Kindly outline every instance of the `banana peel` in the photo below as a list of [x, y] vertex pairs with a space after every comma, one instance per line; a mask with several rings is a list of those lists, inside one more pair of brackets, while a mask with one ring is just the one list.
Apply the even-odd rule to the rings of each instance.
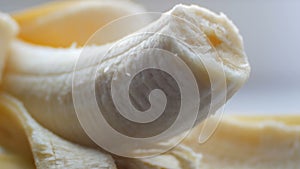
[[[77, 46], [83, 46], [90, 37], [93, 34], [100, 28], [113, 21], [121, 17], [138, 13], [146, 12], [144, 8], [132, 2], [117, 0], [89, 0], [85, 1], [77, 0], [73, 0], [69, 1], [53, 2], [50, 3], [15, 13], [12, 16], [21, 28], [18, 37], [24, 41], [42, 46], [51, 46], [56, 48], [60, 48], [62, 47], [67, 48], [76, 43]], [[99, 45], [115, 40], [123, 36], [129, 30], [134, 30], [149, 22], [148, 18], [142, 17], [136, 17], [134, 21], [132, 20], [127, 22], [127, 26], [123, 27], [113, 34], [108, 33], [99, 38], [96, 44]]]
[[[291, 169], [300, 167], [300, 116], [296, 115], [283, 115], [273, 116], [269, 115], [245, 116], [231, 115], [233, 116], [225, 116], [222, 120], [218, 128], [212, 137], [205, 144], [196, 144], [198, 135], [203, 126], [199, 126], [195, 128], [182, 144], [186, 145], [196, 152], [202, 154], [201, 168], [207, 168], [211, 169], [215, 168], [230, 169], [257, 169], [266, 168], [278, 169], [287, 168]], [[208, 123], [214, 122], [214, 119], [209, 119]]]
[[[0, 93], [0, 105], [1, 121], [2, 127], [6, 130], [2, 130], [1, 135], [1, 142], [4, 142], [5, 146], [11, 150], [13, 149], [17, 154], [22, 155], [24, 159], [27, 159], [28, 165], [33, 168], [32, 162], [34, 157], [34, 163], [37, 169], [52, 168], [63, 168], [78, 169], [87, 168], [110, 169], [115, 169], [116, 167], [111, 156], [102, 152], [90, 148], [86, 148], [64, 140], [49, 131], [38, 124], [26, 111], [26, 110], [20, 102], [12, 97], [4, 93]], [[18, 158], [15, 157], [16, 163]]]
[[[184, 157], [183, 153], [188, 154], [188, 160], [178, 162], [175, 155], [173, 159], [167, 156], [163, 155], [152, 158], [137, 161], [134, 159], [129, 159], [125, 162], [121, 161], [117, 161], [117, 164], [126, 169], [135, 169], [144, 168], [139, 164], [147, 165], [146, 169], [183, 168], [189, 168], [191, 165], [181, 166], [179, 164], [196, 164], [198, 165], [191, 167], [196, 169], [254, 169], [283, 169], [281, 168], [294, 169], [300, 167], [300, 115], [279, 115], [275, 116], [269, 115], [261, 116], [263, 115], [250, 116], [252, 115], [245, 116], [232, 115], [228, 116], [224, 116], [215, 132], [207, 142], [203, 143], [198, 143], [198, 138], [204, 124], [201, 124], [195, 127], [178, 147], [170, 151], [169, 153], [179, 151], [181, 153], [180, 157]], [[209, 118], [206, 123], [215, 123], [216, 118]]]

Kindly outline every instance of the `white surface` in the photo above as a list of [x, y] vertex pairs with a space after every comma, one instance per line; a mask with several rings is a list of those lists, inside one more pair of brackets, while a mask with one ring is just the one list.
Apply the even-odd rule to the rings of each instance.
[[[243, 35], [246, 49], [252, 68], [252, 73], [248, 83], [230, 100], [226, 106], [226, 113], [244, 113], [258, 114], [263, 113], [274, 114], [284, 114], [282, 113], [295, 114], [300, 113], [300, 56], [299, 52], [300, 46], [300, 1], [296, 0], [290, 0], [286, 1], [278, 0], [245, 0], [243, 1], [235, 0], [145, 0], [135, 0], [144, 4], [149, 11], [165, 11], [178, 3], [197, 4], [208, 8], [218, 12], [222, 12], [229, 16], [239, 28], [242, 35]], [[27, 7], [37, 3], [45, 2], [48, 0], [0, 0], [0, 10], [5, 11], [10, 11]]]

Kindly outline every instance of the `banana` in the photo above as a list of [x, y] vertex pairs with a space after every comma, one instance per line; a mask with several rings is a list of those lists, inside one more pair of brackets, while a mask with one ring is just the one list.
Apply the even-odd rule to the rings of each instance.
[[[142, 126], [131, 125], [127, 126], [124, 121], [116, 119], [118, 113], [111, 104], [110, 94], [105, 92], [110, 84], [113, 70], [104, 71], [107, 66], [112, 65], [119, 67], [120, 72], [130, 68], [134, 64], [138, 65], [139, 61], [129, 56], [128, 51], [137, 51], [147, 48], [158, 48], [177, 55], [190, 69], [193, 73], [197, 82], [201, 96], [200, 113], [197, 120], [201, 121], [206, 118], [211, 100], [211, 86], [208, 71], [219, 77], [220, 69], [224, 69], [227, 86], [227, 100], [245, 83], [249, 75], [250, 67], [243, 46], [242, 39], [233, 23], [223, 14], [219, 15], [198, 6], [178, 5], [156, 21], [137, 32], [140, 36], [129, 38], [128, 31], [121, 33], [118, 40], [105, 37], [93, 45], [84, 47], [94, 51], [100, 56], [104, 56], [108, 49], [114, 45], [114, 48], [104, 62], [99, 64], [99, 74], [97, 74], [97, 88], [103, 90], [97, 92], [98, 103], [106, 110], [105, 114], [113, 118], [110, 122], [123, 132], [130, 135], [141, 134], [147, 135], [150, 131], [145, 131]], [[14, 16], [20, 25], [20, 39], [14, 41], [11, 46], [10, 55], [7, 62], [2, 85], [3, 89], [22, 101], [30, 114], [44, 127], [64, 138], [80, 144], [92, 146], [93, 143], [83, 130], [78, 120], [74, 109], [72, 97], [72, 78], [74, 65], [82, 50], [81, 46], [87, 38], [80, 39], [78, 34], [69, 35], [69, 28], [75, 25], [68, 25], [68, 22], [62, 22], [59, 16], [73, 20], [78, 16], [85, 16], [81, 12], [90, 10], [72, 10], [64, 13], [65, 8], [57, 11], [46, 10], [45, 17], [43, 12], [32, 15], [25, 12]], [[75, 72], [82, 79], [73, 85], [80, 88], [90, 81], [86, 78], [89, 72], [95, 68], [96, 62], [92, 64], [85, 64]], [[144, 90], [135, 90], [130, 93], [143, 109], [149, 103], [140, 99], [140, 95], [146, 98]], [[57, 35], [47, 34], [47, 22], [52, 26], [58, 19], [56, 26], [60, 28]], [[157, 85], [170, 89], [174, 88], [166, 82], [167, 77], [157, 74], [159, 81]], [[76, 6], [73, 8], [90, 8], [101, 1], [88, 1], [83, 7]], [[207, 60], [210, 64], [205, 66], [195, 58], [197, 54], [203, 54], [203, 59]], [[75, 41], [79, 44], [79, 48], [57, 48], [57, 46], [64, 47]], [[109, 12], [118, 11], [120, 6], [112, 0], [105, 3], [112, 3], [111, 7], [118, 7]], [[132, 26], [124, 23], [121, 29], [133, 30]], [[152, 126], [154, 131], [165, 125], [165, 121], [159, 125]], [[222, 89], [216, 87], [215, 92], [221, 95]], [[68, 35], [62, 39], [67, 43], [62, 43], [61, 33]], [[36, 36], [46, 36], [42, 39], [32, 38]], [[171, 110], [166, 118], [173, 117]], [[174, 38], [165, 38], [159, 35], [166, 35]], [[223, 103], [217, 101], [217, 109]], [[185, 129], [183, 129], [169, 137], [174, 136]], [[186, 22], [190, 23], [196, 27], [190, 26]], [[202, 30], [203, 34], [199, 33], [198, 29]], [[183, 43], [192, 48], [187, 47], [181, 44]], [[135, 13], [135, 10], [127, 13]], [[137, 25], [135, 29], [141, 29]], [[25, 18], [19, 17], [24, 14]], [[175, 69], [181, 70], [180, 66]]]
[[[101, 169], [116, 169], [115, 163], [111, 156], [102, 152], [92, 149], [84, 147], [71, 143], [60, 138], [41, 126], [29, 115], [24, 107], [19, 101], [7, 94], [1, 92], [0, 97], [0, 107], [1, 127], [5, 132], [0, 131], [1, 141], [3, 144], [14, 152], [19, 154], [19, 161], [14, 161], [24, 165], [18, 168], [34, 168], [35, 163], [36, 169], [43, 169], [47, 168], [52, 169], [66, 168], [71, 169], [94, 168]], [[34, 157], [34, 162], [33, 165], [32, 156]], [[0, 165], [4, 165], [1, 162]]]

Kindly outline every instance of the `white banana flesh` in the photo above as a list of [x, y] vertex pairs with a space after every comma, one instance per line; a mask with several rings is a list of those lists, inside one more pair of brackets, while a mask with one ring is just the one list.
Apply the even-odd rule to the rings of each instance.
[[[137, 50], [153, 46], [170, 52], [176, 54], [187, 64], [194, 74], [199, 85], [202, 86], [199, 90], [202, 95], [200, 109], [204, 113], [200, 114], [198, 121], [202, 120], [206, 117], [207, 113], [205, 113], [210, 105], [210, 83], [206, 68], [216, 74], [221, 73], [217, 71], [224, 66], [224, 71], [226, 75], [227, 89], [227, 100], [244, 84], [249, 75], [250, 68], [243, 47], [242, 40], [235, 26], [223, 15], [218, 15], [205, 9], [195, 6], [190, 6], [178, 5], [157, 21], [142, 29], [142, 32], [153, 32], [157, 35], [146, 34], [133, 40], [126, 41], [113, 50], [107, 62], [99, 64], [101, 70], [110, 65], [116, 65], [124, 69], [128, 68], [134, 63], [134, 59], [129, 58], [124, 52], [128, 50]], [[86, 145], [93, 144], [81, 127], [75, 113], [72, 100], [72, 70], [77, 58], [80, 54], [82, 48], [55, 48], [47, 46], [41, 46], [27, 43], [23, 41], [16, 40], [11, 44], [10, 56], [8, 60], [3, 82], [3, 88], [14, 96], [21, 100], [34, 118], [45, 127], [62, 137], [75, 142]], [[194, 47], [193, 50], [197, 53], [206, 53], [206, 59], [210, 61], [211, 65], [205, 68], [202, 64], [193, 59], [195, 56], [190, 49], [181, 45], [177, 40], [157, 36], [158, 33], [169, 35], [181, 40], [187, 44]], [[201, 35], [191, 42], [191, 38], [198, 32], [193, 27], [185, 26], [183, 22], [170, 16], [176, 16], [184, 19], [195, 25], [203, 31], [206, 35]], [[99, 55], [103, 55], [113, 43], [105, 45], [87, 47], [95, 49]], [[106, 87], [110, 84], [104, 82], [103, 78], [111, 75], [111, 71], [100, 74], [97, 83], [101, 87]], [[76, 72], [82, 75], [83, 82], [85, 80], [86, 74], [90, 69], [94, 68], [93, 65], [85, 65], [86, 69]], [[110, 103], [109, 96], [105, 93], [98, 93], [100, 98], [104, 98], [101, 103]], [[128, 131], [137, 132], [141, 133], [146, 131], [130, 130], [118, 121], [114, 121], [120, 128], [124, 128]], [[108, 113], [114, 113], [114, 109], [109, 105], [103, 104]], [[144, 91], [136, 91], [132, 94], [138, 95]], [[161, 86], [168, 86], [162, 81]], [[126, 59], [129, 61], [122, 63], [121, 61]], [[82, 85], [82, 82], [79, 83], [74, 85]], [[221, 89], [217, 89], [221, 93]]]

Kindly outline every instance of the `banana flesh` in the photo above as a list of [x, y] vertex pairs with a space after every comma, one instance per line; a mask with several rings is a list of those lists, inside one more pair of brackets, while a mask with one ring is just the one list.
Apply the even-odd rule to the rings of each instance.
[[[112, 72], [104, 72], [105, 67], [112, 65], [117, 65], [123, 70], [133, 65], [135, 60], [126, 56], [126, 51], [137, 50], [149, 47], [154, 47], [165, 50], [178, 55], [189, 67], [194, 74], [200, 88], [201, 97], [200, 114], [198, 121], [202, 121], [206, 116], [206, 112], [210, 105], [210, 82], [206, 68], [215, 74], [219, 74], [218, 70], [224, 66], [224, 70], [226, 75], [227, 90], [227, 100], [244, 84], [249, 75], [250, 69], [243, 47], [241, 38], [236, 28], [225, 15], [218, 15], [205, 9], [195, 6], [190, 6], [178, 5], [168, 12], [169, 15], [164, 15], [158, 20], [150, 24], [141, 30], [141, 32], [154, 32], [155, 35], [147, 34], [137, 37], [133, 40], [119, 39], [124, 43], [118, 43], [119, 46], [113, 50], [105, 63], [100, 63], [100, 72], [97, 83], [101, 88], [105, 88], [110, 84], [105, 82], [105, 78], [111, 76]], [[12, 44], [3, 80], [3, 89], [22, 101], [29, 112], [39, 123], [56, 134], [71, 141], [85, 145], [94, 145], [86, 135], [79, 123], [73, 106], [72, 97], [72, 70], [77, 58], [82, 50], [82, 48], [55, 48], [49, 46], [61, 45], [59, 42], [48, 46], [41, 46], [36, 44], [32, 44], [21, 40], [16, 40]], [[176, 40], [162, 37], [155, 34], [166, 34], [183, 41], [193, 47], [194, 52], [204, 54], [210, 63], [209, 67], [204, 67], [201, 63], [194, 60], [194, 55], [189, 48], [183, 46]], [[185, 26], [181, 20], [175, 19], [169, 16], [176, 16], [185, 19], [203, 30], [204, 34], [199, 36], [196, 40], [189, 39], [198, 33], [194, 27]], [[110, 102], [108, 94], [100, 92], [98, 97], [103, 98], [102, 103], [109, 115], [116, 112], [108, 103]], [[104, 55], [108, 48], [116, 43], [110, 43], [105, 45], [86, 47], [89, 48], [94, 48], [98, 55]], [[83, 70], [78, 71], [84, 81], [87, 74], [90, 70], [94, 68], [94, 65], [84, 65]], [[119, 128], [136, 133], [142, 133], [146, 131], [132, 130], [118, 121], [113, 121]], [[162, 81], [160, 86], [172, 87]], [[144, 91], [137, 91], [131, 95], [138, 95]], [[221, 89], [216, 88], [217, 93], [222, 93]], [[84, 85], [82, 81], [75, 85]], [[122, 60], [128, 60], [128, 62], [121, 63]], [[122, 26], [126, 29], [127, 24]], [[146, 105], [142, 101], [141, 105]], [[139, 129], [137, 126], [133, 129]]]

